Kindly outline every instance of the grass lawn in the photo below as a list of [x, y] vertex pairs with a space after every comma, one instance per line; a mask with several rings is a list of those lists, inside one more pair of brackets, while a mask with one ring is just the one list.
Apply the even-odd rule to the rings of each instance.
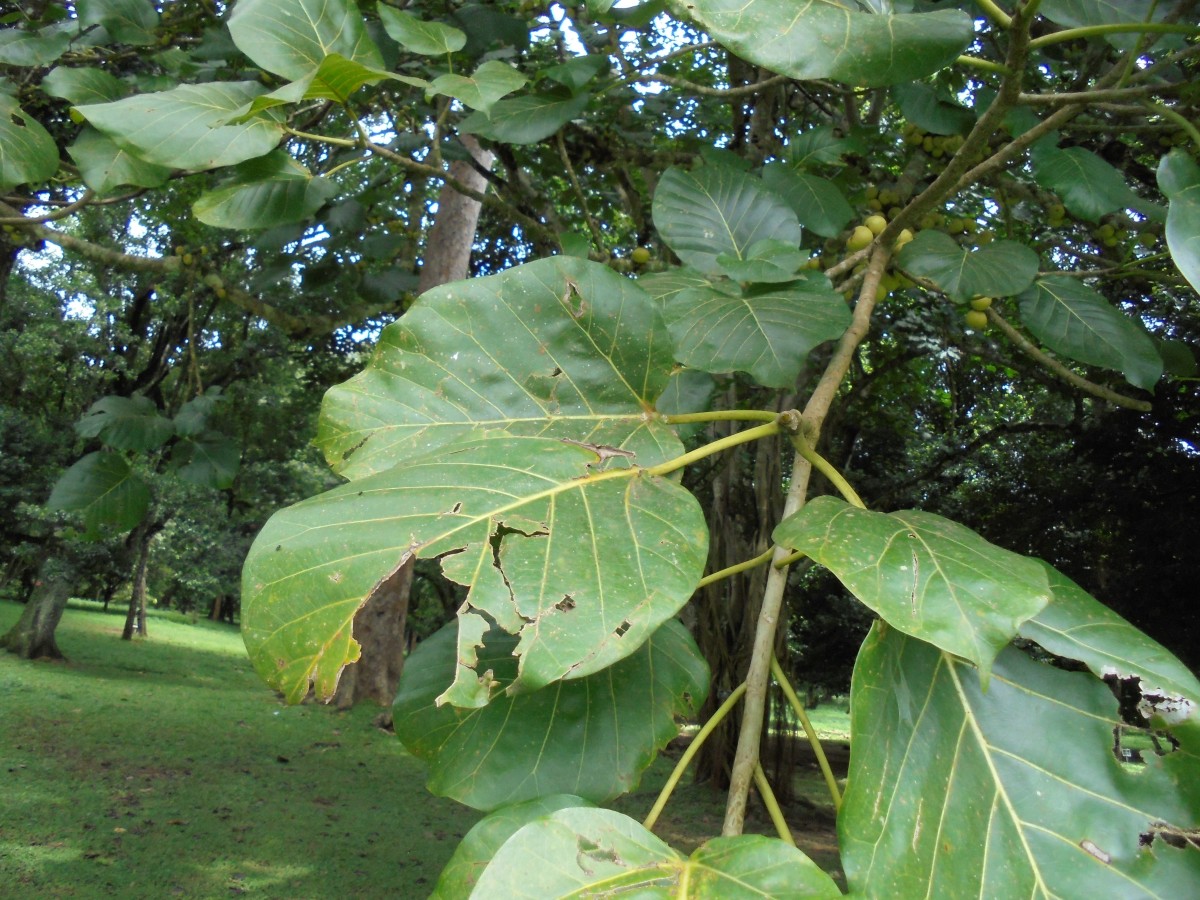
[[[235, 628], [169, 614], [152, 616], [147, 640], [120, 641], [123, 613], [69, 608], [56, 634], [69, 663], [25, 662], [0, 651], [0, 895], [6, 898], [89, 897], [149, 898], [250, 896], [268, 898], [426, 897], [457, 842], [481, 814], [424, 791], [425, 766], [405, 752], [397, 738], [370, 725], [378, 709], [366, 707], [342, 713], [317, 705], [283, 706], [253, 673]], [[724, 797], [685, 780], [655, 831], [683, 851], [719, 831]], [[801, 809], [796, 836], [817, 861], [827, 865], [836, 851], [828, 814], [807, 822]], [[652, 767], [639, 791], [616, 804], [638, 819], [648, 810], [673, 761], [663, 758]], [[22, 607], [0, 601], [0, 634], [16, 622]], [[835, 713], [818, 728], [844, 729], [845, 715]], [[752, 830], [772, 833], [765, 818], [755, 817]], [[811, 797], [821, 802], [820, 781], [815, 777]]]

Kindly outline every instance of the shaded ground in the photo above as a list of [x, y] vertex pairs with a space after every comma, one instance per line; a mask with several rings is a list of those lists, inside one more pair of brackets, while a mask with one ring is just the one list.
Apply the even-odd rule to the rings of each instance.
[[[456, 845], [480, 814], [424, 791], [425, 769], [393, 736], [370, 726], [377, 709], [367, 707], [342, 713], [320, 706], [284, 707], [251, 670], [236, 630], [221, 624], [157, 617], [150, 619], [150, 640], [130, 642], [118, 640], [123, 617], [70, 609], [58, 634], [69, 663], [26, 663], [0, 651], [0, 895], [6, 898], [109, 897], [415, 898], [426, 896]], [[724, 797], [685, 778], [655, 830], [669, 843], [687, 853], [720, 830]], [[786, 810], [799, 846], [830, 871], [836, 871], [836, 841], [828, 795], [815, 765], [803, 770], [798, 793], [814, 798]], [[639, 791], [615, 805], [638, 820], [647, 813], [675, 760], [664, 756], [646, 773]], [[755, 805], [746, 829], [773, 835], [768, 817]], [[0, 632], [19, 617], [20, 606], [0, 602]]]

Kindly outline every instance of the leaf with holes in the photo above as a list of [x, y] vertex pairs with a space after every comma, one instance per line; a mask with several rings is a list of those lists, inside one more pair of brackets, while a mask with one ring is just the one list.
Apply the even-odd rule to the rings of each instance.
[[839, 337], [850, 323], [851, 315], [842, 296], [835, 292], [823, 274], [802, 271], [790, 282], [743, 290], [729, 280], [710, 286], [674, 291], [664, 301], [663, 310], [680, 362], [705, 372], [745, 371], [763, 386], [784, 388], [793, 386], [809, 352], [818, 344]]
[[[600, 804], [633, 790], [659, 750], [678, 734], [678, 719], [696, 715], [707, 692], [709, 670], [688, 632], [678, 621], [668, 621], [632, 654], [600, 672], [509, 697], [499, 697], [481, 709], [435, 703], [458, 670], [458, 648], [454, 626], [447, 626], [425, 641], [407, 658], [394, 707], [395, 732], [409, 751], [429, 765], [429, 791], [486, 811], [551, 793], [568, 792]], [[475, 669], [489, 673], [499, 691], [517, 676], [516, 637], [495, 628], [484, 636]], [[574, 599], [563, 598], [558, 605], [566, 620], [579, 610]]]
[[851, 699], [851, 767], [838, 824], [843, 864], [852, 893], [898, 897], [1190, 897], [1200, 877], [1200, 853], [1185, 843], [1195, 831], [1200, 800], [1200, 771], [1195, 754], [1176, 749], [1135, 768], [1121, 764], [1114, 755], [1114, 730], [1121, 726], [1115, 699], [1105, 684], [1089, 673], [1067, 671], [1034, 661], [1011, 646], [998, 656], [986, 691], [974, 669], [929, 645], [877, 624], [866, 640], [855, 667]]
[[682, 856], [634, 820], [610, 809], [564, 808], [522, 826], [504, 844], [481, 875], [471, 897], [477, 900], [544, 900], [548, 898], [620, 896], [700, 900], [705, 897], [726, 900], [828, 900], [842, 896], [834, 881], [801, 851], [777, 839], [756, 834], [715, 838], [702, 845], [689, 857]]
[[536, 689], [558, 679], [586, 677], [630, 655], [687, 601], [702, 573], [709, 536], [698, 500], [673, 481], [647, 474], [641, 467], [613, 468], [603, 449], [550, 437], [515, 437], [493, 432], [438, 449], [292, 506], [273, 515], [252, 546], [243, 574], [243, 635], [258, 672], [294, 703], [305, 697], [311, 681], [321, 699], [332, 695], [342, 666], [358, 658], [351, 632], [354, 613], [407, 557], [439, 558], [449, 579], [471, 586], [459, 615], [458, 670], [442, 697], [462, 707], [487, 704], [496, 686], [485, 665], [476, 661], [477, 649], [491, 622], [517, 637], [518, 672], [506, 689], [509, 694]]
[[1157, 178], [1160, 188], [1169, 200], [1165, 232], [1168, 248], [1175, 264], [1194, 289], [1200, 292], [1200, 166], [1184, 152], [1176, 150], [1163, 157], [1158, 168]]
[[958, 9], [912, 14], [882, 14], [858, 10], [850, 4], [827, 2], [797, 3], [793, 0], [668, 0], [668, 5], [678, 16], [692, 21], [741, 58], [797, 80], [830, 78], [854, 85], [872, 86], [893, 84], [919, 79], [951, 64], [973, 38], [972, 17]]
[[255, 63], [271, 73], [293, 80], [301, 79], [315, 71], [327, 56], [333, 53], [376, 70], [384, 67], [379, 52], [369, 35], [362, 16], [353, 0], [238, 0], [229, 19], [228, 29], [235, 45]]
[[517, 267], [497, 275], [447, 285], [426, 293], [399, 321], [385, 329], [366, 370], [326, 394], [316, 439], [333, 469], [349, 479], [382, 470], [485, 427], [523, 434], [542, 434], [627, 450], [642, 465], [651, 465], [679, 455], [683, 448], [673, 430], [653, 414], [655, 401], [665, 388], [674, 364], [668, 332], [651, 298], [633, 282], [596, 263], [569, 257], [556, 257]]
[[58, 150], [54, 140], [38, 121], [27, 115], [12, 97], [0, 93], [0, 191], [22, 184], [36, 184], [49, 178], [57, 172], [59, 164]]
[[1082, 662], [1098, 677], [1137, 679], [1145, 706], [1142, 710], [1148, 720], [1156, 718], [1173, 726], [1187, 750], [1200, 757], [1200, 681], [1170, 652], [1098, 601], [1061, 573], [1044, 563], [1054, 598], [1042, 611], [1022, 624], [1019, 631], [1021, 637], [1034, 642], [1055, 656]]
[[1069, 276], [1049, 276], [1039, 280], [1021, 295], [1019, 308], [1022, 321], [1036, 337], [1052, 350], [1076, 361], [1122, 372], [1127, 381], [1146, 390], [1151, 390], [1162, 375], [1163, 363], [1152, 339], [1141, 323], [1117, 310], [1099, 293]]
[[853, 594], [895, 628], [974, 662], [986, 680], [993, 658], [1011, 640], [1021, 623], [1042, 609], [1051, 598], [1047, 577], [1039, 562], [997, 547], [966, 527], [931, 513], [909, 510], [885, 514], [857, 508], [831, 496], [818, 497], [775, 527], [774, 541], [803, 552], [832, 571]]
[[121, 147], [149, 162], [174, 169], [205, 169], [231, 165], [266, 154], [278, 144], [283, 132], [279, 124], [262, 118], [231, 124], [265, 88], [254, 82], [221, 82], [181, 86], [168, 91], [135, 95], [115, 102], [78, 106], [77, 110], [87, 121]]
[[745, 257], [749, 247], [760, 241], [771, 239], [798, 247], [802, 236], [797, 216], [785, 202], [771, 193], [760, 179], [726, 166], [706, 166], [690, 173], [673, 166], [659, 180], [653, 199], [653, 219], [660, 236], [686, 265], [708, 273], [720, 270], [716, 258], [724, 252], [740, 259]]
[[106, 526], [123, 531], [133, 528], [140, 522], [150, 504], [151, 498], [149, 489], [120, 454], [109, 451], [101, 451], [87, 454], [65, 471], [56, 483], [47, 502], [49, 508], [83, 513], [88, 536], [98, 536]]
[[967, 300], [976, 296], [1007, 296], [1019, 293], [1029, 287], [1037, 276], [1038, 255], [1024, 244], [1003, 240], [988, 244], [977, 250], [970, 250], [959, 246], [953, 238], [941, 231], [927, 229], [922, 231], [897, 254], [897, 263], [911, 274], [926, 278], [956, 300]]

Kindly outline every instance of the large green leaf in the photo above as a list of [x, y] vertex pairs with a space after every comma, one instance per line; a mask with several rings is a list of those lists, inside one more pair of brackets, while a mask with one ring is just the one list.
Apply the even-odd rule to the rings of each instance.
[[239, 0], [229, 19], [229, 32], [238, 49], [263, 69], [291, 80], [300, 79], [316, 70], [327, 55], [336, 54], [371, 68], [382, 68], [383, 64], [379, 52], [367, 32], [363, 18], [353, 0]]
[[[486, 811], [551, 793], [569, 792], [600, 803], [635, 789], [642, 773], [663, 746], [678, 734], [678, 719], [696, 715], [707, 692], [709, 670], [687, 630], [677, 621], [667, 621], [632, 655], [588, 677], [559, 682], [539, 690], [496, 699], [483, 708], [460, 708], [435, 701], [457, 675], [458, 649], [454, 626], [447, 626], [421, 644], [406, 661], [394, 707], [394, 729], [408, 750], [429, 764], [429, 791]], [[490, 672], [497, 689], [509, 685], [517, 675], [516, 638], [497, 629], [484, 636], [484, 647], [477, 652], [477, 670]]]
[[453, 686], [442, 695], [459, 706], [486, 704], [495, 686], [484, 665], [475, 663], [476, 648], [492, 622], [519, 638], [519, 670], [507, 693], [536, 689], [563, 677], [585, 677], [631, 654], [688, 600], [704, 568], [708, 531], [695, 497], [669, 479], [647, 476], [641, 468], [605, 468], [601, 450], [549, 437], [511, 437], [495, 433], [449, 446], [322, 494], [273, 515], [254, 543], [243, 572], [243, 635], [259, 673], [294, 702], [303, 698], [312, 682], [320, 698], [332, 695], [342, 665], [358, 658], [350, 630], [355, 612], [408, 556], [440, 557], [448, 578], [472, 586], [459, 613], [458, 668]]
[[1158, 185], [1170, 201], [1166, 223], [1166, 237], [1169, 251], [1176, 265], [1195, 291], [1200, 291], [1200, 166], [1183, 151], [1176, 150], [1165, 156], [1160, 163], [1158, 171]]
[[1119, 371], [1133, 385], [1150, 391], [1162, 375], [1163, 364], [1153, 340], [1140, 323], [1117, 310], [1100, 294], [1070, 276], [1049, 276], [1039, 280], [1020, 296], [1020, 313], [1022, 321], [1039, 340], [1058, 353], [1077, 361]]
[[35, 30], [27, 30], [11, 26], [0, 31], [0, 64], [18, 66], [38, 67], [48, 65], [58, 59], [66, 50], [77, 31], [76, 23], [68, 21], [54, 24]]
[[899, 251], [897, 263], [912, 274], [927, 278], [954, 299], [966, 300], [976, 296], [1005, 296], [1017, 294], [1027, 289], [1036, 278], [1039, 261], [1037, 254], [1024, 244], [1005, 240], [993, 242], [974, 251], [961, 247], [948, 235], [938, 230], [923, 230]]
[[115, 102], [78, 106], [78, 112], [117, 144], [149, 162], [175, 169], [204, 169], [231, 165], [266, 154], [278, 144], [283, 132], [278, 123], [260, 118], [229, 125], [254, 98], [263, 92], [263, 86], [254, 82], [222, 82], [196, 85], [182, 85], [169, 91], [136, 95]]
[[933, 514], [911, 509], [887, 514], [852, 507], [837, 498], [825, 496], [817, 498], [775, 527], [774, 541], [803, 552], [832, 571], [856, 597], [893, 627], [974, 662], [986, 681], [994, 657], [1012, 639], [1020, 624], [1043, 608], [1051, 597], [1046, 574], [1038, 562], [997, 547], [965, 527]]
[[838, 236], [854, 216], [854, 211], [838, 187], [827, 179], [802, 173], [782, 162], [772, 162], [763, 168], [762, 180], [768, 190], [778, 195], [793, 210], [802, 226], [826, 238]]
[[523, 74], [509, 64], [496, 60], [489, 60], [480, 65], [470, 77], [454, 74], [442, 75], [432, 81], [429, 92], [454, 97], [470, 108], [487, 113], [503, 97], [524, 86], [527, 80]]
[[957, 9], [915, 14], [883, 15], [859, 10], [852, 5], [833, 2], [796, 2], [792, 0], [669, 0], [668, 6], [681, 18], [688, 18], [742, 58], [798, 80], [830, 78], [855, 85], [885, 85], [915, 80], [938, 70], [952, 63], [973, 39], [972, 17]]
[[366, 370], [326, 394], [316, 439], [334, 469], [349, 479], [376, 472], [485, 427], [525, 434], [540, 434], [629, 449], [644, 466], [677, 456], [683, 449], [672, 429], [652, 416], [655, 402], [666, 385], [674, 362], [668, 333], [652, 300], [634, 283], [599, 264], [567, 257], [554, 257], [511, 269], [498, 275], [448, 285], [428, 292], [397, 322], [384, 331]]
[[144, 160], [119, 146], [108, 137], [91, 127], [84, 127], [74, 143], [66, 149], [78, 167], [85, 184], [99, 195], [104, 196], [120, 186], [156, 187], [165, 183], [171, 175], [171, 169]]
[[57, 146], [54, 140], [38, 121], [24, 112], [13, 97], [0, 93], [0, 191], [22, 184], [35, 184], [53, 176], [58, 169], [59, 161]]
[[590, 94], [569, 95], [555, 92], [531, 94], [499, 100], [486, 112], [478, 109], [460, 123], [459, 130], [505, 143], [522, 144], [538, 143], [553, 135], [568, 122], [582, 115], [591, 99]]
[[742, 289], [730, 281], [672, 292], [664, 298], [663, 311], [680, 363], [711, 373], [745, 371], [763, 386], [783, 388], [793, 386], [809, 352], [819, 343], [838, 338], [850, 323], [851, 315], [842, 296], [834, 291], [824, 274], [802, 271], [791, 282], [754, 289]]
[[86, 455], [64, 472], [55, 485], [47, 502], [50, 508], [83, 513], [88, 535], [97, 535], [107, 526], [123, 531], [133, 528], [140, 522], [149, 506], [151, 498], [149, 489], [120, 454], [108, 451], [98, 451]]
[[86, 27], [98, 25], [104, 28], [114, 40], [131, 45], [146, 45], [156, 43], [156, 31], [160, 15], [151, 0], [77, 0], [76, 8], [81, 26]]
[[1162, 836], [1174, 830], [1195, 828], [1200, 807], [1200, 768], [1194, 751], [1181, 750], [1125, 768], [1114, 756], [1114, 730], [1121, 726], [1113, 693], [1090, 673], [1067, 671], [1034, 661], [1012, 647], [999, 654], [986, 691], [974, 670], [929, 645], [877, 624], [865, 643], [855, 667], [851, 701], [851, 770], [838, 824], [844, 868], [853, 894], [874, 897], [1019, 898], [1192, 896], [1200, 879], [1200, 852], [1169, 846]]
[[276, 150], [266, 156], [240, 165], [229, 183], [201, 195], [193, 205], [193, 213], [200, 222], [217, 227], [241, 229], [261, 229], [305, 220], [318, 210], [337, 190], [335, 183], [325, 178], [314, 176], [284, 150]]
[[424, 55], [446, 55], [462, 49], [466, 43], [466, 35], [460, 29], [437, 22], [427, 21], [380, 2], [377, 7], [381, 22], [389, 36], [408, 51]]
[[209, 431], [193, 437], [184, 438], [173, 448], [172, 463], [181, 478], [198, 486], [218, 489], [228, 489], [234, 482], [240, 462], [240, 451], [236, 443], [226, 435]]
[[160, 447], [175, 433], [172, 421], [162, 416], [153, 401], [144, 396], [125, 397], [110, 395], [96, 401], [76, 424], [75, 429], [83, 437], [98, 438], [109, 447], [122, 450], [147, 451]]
[[653, 198], [653, 219], [659, 234], [685, 264], [705, 272], [718, 271], [717, 257], [724, 252], [742, 259], [750, 246], [762, 240], [772, 239], [799, 246], [801, 229], [796, 215], [787, 203], [767, 190], [760, 179], [724, 166], [706, 166], [690, 173], [676, 167], [669, 168], [660, 179]]
[[1105, 215], [1120, 209], [1144, 206], [1143, 201], [1132, 191], [1119, 171], [1095, 153], [1080, 147], [1061, 149], [1046, 145], [1039, 148], [1032, 155], [1034, 177], [1039, 184], [1057, 193], [1068, 210], [1078, 217], [1095, 222]]
[[587, 807], [591, 805], [583, 798], [567, 794], [554, 794], [502, 808], [484, 817], [470, 829], [456, 848], [454, 854], [441, 873], [430, 900], [467, 900], [480, 874], [507, 839], [524, 825], [557, 810], [572, 807]]
[[475, 900], [551, 900], [557, 898], [617, 897], [661, 898], [675, 900], [791, 900], [841, 897], [837, 884], [801, 851], [777, 839], [756, 835], [714, 838], [685, 858], [634, 820], [613, 810], [575, 807], [557, 810], [520, 828], [502, 846], [482, 874], [471, 897]]
[[[1170, 11], [1171, 7], [1156, 0], [1043, 0], [1037, 11], [1050, 21], [1066, 28], [1077, 28], [1090, 26], [1116, 24], [1138, 24], [1149, 21], [1161, 21]], [[1132, 49], [1139, 42], [1140, 34], [1103, 34], [1104, 39], [1123, 49]]]
[[41, 89], [48, 95], [64, 99], [75, 105], [110, 102], [120, 99], [127, 93], [127, 85], [105, 70], [97, 68], [59, 66], [48, 73], [41, 83]]
[[918, 83], [897, 85], [893, 90], [902, 113], [907, 121], [932, 134], [947, 135], [966, 133], [975, 123], [975, 113], [953, 101], [947, 92], [945, 96], [929, 85]]
[[1190, 738], [1200, 750], [1200, 681], [1170, 652], [1095, 599], [1063, 574], [1046, 564], [1053, 599], [1042, 611], [1021, 625], [1019, 634], [1059, 657], [1084, 662], [1097, 677], [1137, 678], [1149, 716], [1169, 717], [1174, 725], [1188, 721], [1195, 736]]

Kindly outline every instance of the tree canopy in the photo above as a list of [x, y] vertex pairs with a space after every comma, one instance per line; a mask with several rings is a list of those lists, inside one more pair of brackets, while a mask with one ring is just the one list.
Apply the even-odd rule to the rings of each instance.
[[[668, 895], [837, 896], [837, 885], [787, 842], [740, 835], [751, 784], [774, 814], [785, 768], [770, 747], [806, 717], [791, 683], [843, 685], [852, 664], [852, 769], [845, 799], [831, 777], [848, 889], [858, 895], [1183, 895], [1200, 870], [1196, 784], [1199, 619], [1189, 604], [1189, 523], [1197, 494], [1196, 291], [1200, 286], [1200, 45], [1195, 2], [1010, 2], [711, 0], [571, 3], [311, 0], [24, 3], [0, 29], [0, 321], [6, 358], [3, 415], [6, 581], [31, 583], [47, 547], [101, 583], [158, 565], [164, 593], [230, 592], [243, 550], [242, 627], [255, 668], [290, 700], [329, 696], [359, 653], [354, 616], [407, 560], [418, 559], [450, 620], [410, 655], [396, 702], [396, 732], [431, 768], [430, 788], [490, 813], [443, 875], [438, 896], [564, 896], [656, 886]], [[630, 818], [596, 807], [629, 789], [684, 716], [704, 721], [701, 771], [730, 787], [724, 834], [685, 858]], [[448, 189], [480, 203], [469, 279], [419, 291]], [[199, 560], [187, 547], [220, 537], [228, 552]]]

